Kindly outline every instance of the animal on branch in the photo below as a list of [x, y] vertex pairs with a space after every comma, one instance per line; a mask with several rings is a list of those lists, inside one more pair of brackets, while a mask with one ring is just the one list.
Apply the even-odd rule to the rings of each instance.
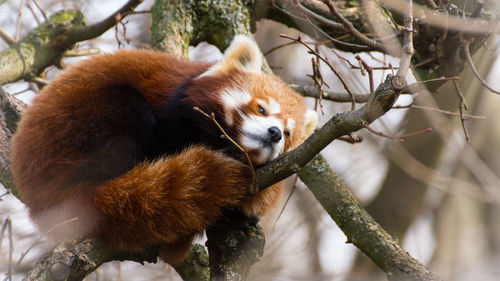
[[[191, 245], [194, 236], [201, 233], [220, 218], [226, 210], [239, 210], [252, 219], [263, 215], [278, 202], [281, 194], [280, 184], [276, 184], [249, 197], [245, 196], [250, 186], [251, 174], [247, 158], [256, 166], [260, 166], [300, 144], [315, 127], [317, 118], [316, 113], [306, 109], [303, 98], [291, 90], [276, 77], [263, 73], [261, 54], [256, 44], [249, 37], [237, 36], [224, 54], [222, 60], [214, 64], [184, 60], [153, 51], [137, 50], [125, 50], [93, 57], [68, 68], [41, 91], [22, 118], [12, 142], [12, 172], [22, 200], [28, 207], [32, 218], [44, 232], [49, 231], [55, 240], [79, 237], [96, 237], [114, 249], [126, 252], [140, 252], [151, 245], [161, 247], [160, 256], [164, 261], [175, 264], [183, 260]], [[214, 123], [192, 108], [196, 107], [213, 115], [225, 132], [247, 152], [248, 158], [227, 138], [221, 138], [221, 132]]]

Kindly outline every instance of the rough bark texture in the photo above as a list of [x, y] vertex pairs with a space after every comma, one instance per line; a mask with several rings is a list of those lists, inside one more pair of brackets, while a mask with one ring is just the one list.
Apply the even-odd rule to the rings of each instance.
[[158, 251], [153, 248], [137, 255], [127, 255], [110, 251], [106, 247], [91, 239], [79, 241], [75, 240], [66, 241], [58, 245], [48, 256], [38, 263], [24, 280], [29, 281], [45, 281], [82, 280], [89, 274], [96, 270], [102, 263], [113, 260], [130, 260], [140, 262], [156, 262]]
[[56, 64], [61, 58], [66, 50], [71, 49], [75, 43], [97, 37], [116, 24], [115, 15], [133, 10], [143, 0], [130, 0], [119, 10], [100, 22], [86, 27], [83, 14], [79, 11], [75, 10], [65, 10], [58, 12], [49, 18], [47, 22], [43, 23], [19, 41], [13, 44], [8, 48], [0, 52], [0, 85], [23, 79], [28, 81], [42, 73], [49, 66]]
[[262, 229], [258, 226], [231, 226], [226, 223], [220, 223], [207, 230], [207, 240], [206, 245], [208, 248], [210, 256], [210, 280], [225, 281], [241, 281], [246, 280], [251, 267], [255, 262], [259, 261], [263, 254], [265, 239]]
[[3, 185], [15, 195], [18, 195], [13, 184], [12, 177], [10, 173], [10, 161], [9, 157], [10, 145], [10, 138], [15, 131], [17, 122], [20, 118], [22, 113], [25, 109], [26, 105], [7, 93], [0, 86], [0, 183]]
[[354, 244], [376, 263], [386, 273], [388, 280], [415, 280], [428, 281], [441, 279], [426, 268], [399, 246], [397, 240], [380, 227], [360, 205], [331, 169], [325, 159], [318, 154], [314, 159], [301, 169], [299, 173], [299, 177], [309, 188], [323, 207], [342, 230], [348, 238], [348, 242]]
[[159, 0], [154, 3], [153, 9], [152, 42], [153, 48], [158, 49], [177, 56], [187, 57], [187, 50], [190, 45], [196, 45], [204, 41], [214, 45], [221, 50], [225, 49], [236, 34], [250, 34], [251, 28], [250, 22], [253, 9], [253, 0], [198, 1], [192, 0], [187, 1], [173, 0]]

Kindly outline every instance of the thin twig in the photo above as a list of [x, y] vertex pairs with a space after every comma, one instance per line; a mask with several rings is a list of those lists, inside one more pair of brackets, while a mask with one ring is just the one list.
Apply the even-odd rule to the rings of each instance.
[[444, 114], [452, 116], [460, 116], [464, 119], [466, 120], [471, 119], [485, 120], [487, 116], [474, 115], [462, 114], [455, 112], [448, 111], [436, 108], [429, 107], [417, 105], [415, 105], [412, 103], [408, 105], [393, 106], [392, 109], [403, 109], [412, 108], [426, 110], [433, 111]]
[[252, 189], [252, 193], [256, 193], [258, 191], [257, 186], [255, 183], [256, 179], [256, 176], [254, 167], [252, 162], [248, 154], [248, 152], [229, 136], [215, 118], [215, 114], [213, 112], [209, 115], [202, 110], [198, 107], [193, 107], [193, 110], [200, 113], [204, 116], [212, 121], [218, 128], [223, 134], [224, 138], [228, 140], [245, 155], [246, 158], [250, 167], [252, 174], [252, 180], [254, 184], [253, 183]]
[[383, 52], [387, 52], [386, 48], [379, 42], [373, 39], [367, 37], [356, 29], [353, 24], [342, 15], [335, 7], [330, 0], [322, 0], [323, 3], [327, 5], [330, 11], [345, 27], [355, 38], [365, 45], [370, 47], [378, 51]]
[[315, 20], [323, 24], [327, 27], [331, 28], [332, 30], [343, 31], [347, 31], [346, 26], [341, 23], [340, 23], [327, 19], [320, 15], [312, 11], [301, 4], [299, 0], [294, 1], [294, 2], [298, 8], [306, 14], [311, 17]]
[[25, 4], [25, 0], [21, 0], [21, 4], [19, 8], [17, 20], [16, 27], [15, 39], [16, 43], [18, 41], [20, 37], [20, 33], [22, 24], [22, 16]]
[[[318, 91], [320, 93], [319, 97], [315, 100], [315, 105], [314, 109], [317, 110], [317, 107], [319, 104], [322, 115], [324, 115], [322, 100], [324, 94], [323, 85], [329, 86], [325, 83], [320, 70], [320, 61], [317, 56], [316, 58], [311, 58], [313, 73], [312, 75], [306, 75], [308, 76], [312, 79], [313, 79], [315, 87]], [[316, 51], [318, 52], [317, 46], [315, 46]]]
[[2, 201], [4, 196], [5, 196], [11, 193], [10, 190], [7, 190], [7, 191], [0, 195], [0, 201]]
[[355, 110], [356, 106], [356, 101], [355, 97], [353, 93], [350, 89], [347, 83], [340, 73], [328, 60], [323, 57], [303, 41], [299, 35], [297, 39], [289, 36], [285, 34], [280, 34], [280, 37], [289, 39], [300, 43], [303, 45], [309, 50], [310, 54], [312, 54], [316, 56], [324, 62], [326, 63], [326, 64], [334, 73], [339, 79], [348, 93], [351, 98], [351, 111]]
[[39, 4], [38, 4], [37, 0], [33, 0], [34, 3], [37, 7], [41, 13], [45, 20], [46, 21], [48, 21], [48, 18], [46, 14]]
[[[317, 31], [327, 38], [328, 38], [329, 42], [333, 44], [336, 47], [340, 49], [348, 50], [351, 52], [357, 52], [372, 51], [372, 50], [369, 46], [352, 43], [345, 42], [338, 39], [332, 37], [327, 33], [319, 27], [311, 22], [309, 18], [305, 20]], [[345, 36], [342, 36], [338, 38], [345, 38]]]
[[38, 84], [45, 85], [49, 84], [50, 81], [42, 78], [40, 77], [33, 77], [30, 81], [34, 82]]
[[404, 32], [403, 44], [402, 48], [403, 50], [402, 59], [401, 57], [399, 68], [396, 75], [399, 76], [406, 77], [409, 68], [411, 63], [411, 58], [414, 52], [413, 43], [413, 5], [412, 0], [408, 2], [407, 10], [405, 11], [404, 20], [403, 18], [404, 25], [403, 34]]
[[442, 77], [431, 79], [420, 81], [413, 83], [407, 86], [407, 89], [404, 90], [405, 93], [416, 93], [424, 89], [421, 85], [427, 83], [435, 82], [440, 81], [444, 81], [451, 80], [455, 81], [460, 80], [460, 76], [444, 77], [445, 76]]
[[359, 61], [360, 65], [360, 68], [368, 73], [370, 90], [370, 94], [373, 94], [374, 90], [374, 86], [373, 71], [372, 67], [358, 55], [356, 55], [355, 58]]
[[38, 17], [38, 16], [31, 5], [29, 4], [26, 5], [28, 9], [31, 13], [37, 24], [38, 25], [42, 24], [41, 23], [41, 22]]
[[463, 95], [461, 90], [457, 82], [458, 81], [454, 81], [454, 86], [456, 90], [457, 94], [459, 98], [459, 106], [458, 104], [460, 115], [461, 123], [464, 133], [465, 137], [467, 142], [470, 143], [470, 137], [467, 129], [465, 124], [465, 120], [463, 112], [464, 110], [468, 110], [468, 106]]
[[[320, 93], [314, 86], [301, 86], [293, 84], [290, 84], [287, 86], [297, 92], [303, 96], [308, 97], [318, 98], [321, 94], [323, 99], [336, 102], [351, 102], [352, 100], [351, 96], [347, 93], [336, 92], [329, 90], [324, 90]], [[355, 99], [357, 103], [363, 103], [368, 102], [369, 94], [359, 94], [355, 93]]]
[[358, 143], [363, 141], [363, 137], [361, 136], [356, 135], [353, 133], [350, 134], [345, 136], [338, 137], [336, 140], [338, 140], [346, 142], [352, 144]]
[[0, 248], [1, 250], [2, 241], [3, 243], [4, 234], [5, 234], [8, 223], [8, 222], [10, 219], [8, 216], [4, 221], [3, 225], [2, 223], [2, 228], [0, 230]]
[[101, 53], [101, 50], [99, 49], [73, 49], [66, 51], [63, 56], [66, 57], [73, 57], [92, 56], [97, 55]]
[[274, 47], [267, 51], [268, 52], [263, 53], [263, 56], [266, 56], [275, 51], [284, 47], [286, 47], [292, 45], [297, 44], [297, 42], [290, 42], [282, 44], [281, 44]]
[[143, 14], [148, 14], [152, 12], [151, 10], [144, 10], [140, 11], [129, 11], [122, 13], [123, 18], [124, 17], [128, 15]]
[[16, 40], [9, 35], [2, 29], [0, 27], [0, 38], [6, 42], [9, 46], [17, 42], [16, 41]]
[[487, 82], [481, 77], [476, 68], [472, 60], [470, 52], [469, 46], [471, 42], [470, 40], [463, 40], [463, 47], [465, 55], [473, 72], [476, 77], [481, 83], [486, 88], [490, 91], [495, 94], [500, 95], [500, 92], [495, 90], [487, 84]]
[[22, 261], [25, 257], [34, 247], [40, 243], [42, 239], [51, 233], [51, 232], [60, 227], [67, 224], [79, 220], [77, 219], [79, 218], [75, 217], [57, 224], [52, 227], [47, 231], [39, 236], [35, 242], [31, 244], [31, 245], [27, 250], [22, 253], [15, 267], [14, 268], [13, 273], [17, 272], [18, 269]]
[[433, 9], [437, 9], [438, 7], [434, 1], [435, 0], [426, 0], [426, 4], [431, 8]]
[[274, 232], [277, 223], [281, 217], [285, 209], [285, 208], [288, 204], [288, 203], [295, 191], [297, 186], [297, 177], [295, 180], [295, 183], [292, 188], [288, 196], [275, 221], [273, 225], [272, 229]]
[[12, 221], [9, 217], [8, 220], [8, 226], [7, 226], [9, 242], [9, 250], [8, 261], [9, 263], [8, 268], [7, 279], [10, 281], [12, 281], [12, 277], [13, 269], [12, 265], [13, 259], [14, 244], [12, 230]]
[[432, 131], [432, 128], [428, 128], [423, 130], [407, 134], [399, 136], [395, 136], [386, 134], [381, 131], [378, 131], [374, 129], [368, 124], [363, 124], [364, 129], [365, 128], [372, 133], [376, 135], [391, 139], [396, 139], [402, 141], [400, 142], [404, 142], [404, 139], [410, 137], [423, 134], [428, 133]]
[[369, 47], [364, 45], [354, 44], [341, 41], [334, 38], [333, 38], [311, 21], [310, 18], [306, 18], [295, 15], [289, 12], [278, 5], [277, 5], [275, 1], [273, 0], [272, 3], [273, 7], [274, 7], [290, 17], [298, 20], [307, 22], [310, 25], [317, 31], [321, 33], [324, 36], [329, 39], [329, 43], [330, 42], [334, 45], [339, 48], [343, 48], [348, 49], [352, 51], [362, 52], [363, 51], [370, 51]]

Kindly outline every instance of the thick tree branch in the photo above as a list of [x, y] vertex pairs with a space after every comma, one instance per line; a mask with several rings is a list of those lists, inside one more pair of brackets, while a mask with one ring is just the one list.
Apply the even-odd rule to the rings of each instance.
[[0, 183], [3, 185], [14, 194], [16, 195], [17, 193], [13, 184], [12, 177], [10, 171], [10, 160], [9, 156], [10, 146], [10, 138], [15, 131], [17, 122], [20, 118], [22, 113], [26, 107], [26, 105], [14, 97], [5, 92], [1, 86], [0, 88]]
[[299, 173], [299, 177], [309, 188], [319, 202], [346, 235], [349, 242], [354, 244], [369, 257], [386, 273], [388, 280], [400, 281], [404, 280], [421, 281], [425, 281], [442, 280], [412, 257], [402, 248], [398, 244], [397, 240], [384, 230], [373, 219], [363, 208], [355, 198], [331, 169], [327, 162], [321, 155], [317, 155], [314, 159], [301, 169]]
[[73, 47], [75, 43], [96, 37], [100, 35], [110, 28], [115, 25], [117, 15], [133, 10], [143, 0], [130, 0], [120, 9], [101, 22], [89, 26], [85, 26], [83, 14], [79, 11], [73, 10], [61, 11], [50, 17], [48, 21], [40, 25], [35, 29], [20, 40], [20, 41], [13, 44], [8, 48], [0, 52], [0, 85], [16, 81], [21, 79], [30, 80], [37, 76], [48, 67], [57, 63], [61, 58], [64, 52]]

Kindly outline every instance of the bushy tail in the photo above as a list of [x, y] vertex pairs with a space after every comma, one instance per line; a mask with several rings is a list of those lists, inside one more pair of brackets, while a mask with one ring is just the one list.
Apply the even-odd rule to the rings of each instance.
[[93, 202], [98, 211], [98, 219], [97, 232], [99, 236], [116, 248], [124, 250], [138, 250], [143, 249], [148, 245], [159, 243], [174, 243], [182, 239], [189, 239], [193, 235], [201, 232], [220, 216], [222, 208], [238, 203], [246, 191], [250, 177], [250, 172], [247, 166], [235, 160], [201, 146], [194, 146], [179, 154], [162, 158], [139, 165], [128, 172], [97, 187], [93, 196]]

